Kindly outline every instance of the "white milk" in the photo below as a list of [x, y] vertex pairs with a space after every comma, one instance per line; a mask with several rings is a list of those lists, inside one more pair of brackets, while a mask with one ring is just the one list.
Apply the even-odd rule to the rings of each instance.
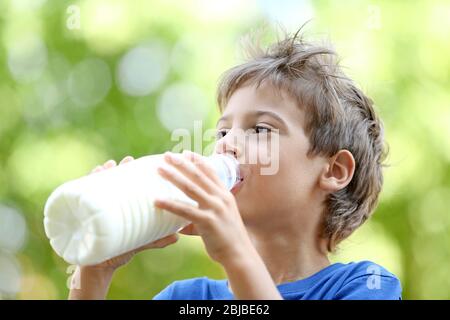
[[[96, 264], [177, 232], [190, 223], [185, 219], [169, 212], [155, 207], [153, 203], [155, 198], [166, 198], [182, 200], [195, 205], [198, 204], [188, 197], [171, 183], [161, 177], [156, 170], [158, 166], [164, 163], [163, 155], [150, 155], [135, 160], [100, 172], [88, 175], [72, 181], [67, 182], [60, 186], [51, 194], [46, 203], [44, 211], [44, 222], [45, 232], [54, 251], [69, 263], [79, 265], [91, 265]], [[237, 160], [230, 156], [216, 154], [205, 158], [229, 190], [238, 181], [239, 177]]]

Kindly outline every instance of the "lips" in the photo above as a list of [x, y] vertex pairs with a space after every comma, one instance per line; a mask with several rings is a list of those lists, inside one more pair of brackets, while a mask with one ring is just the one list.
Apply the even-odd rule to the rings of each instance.
[[239, 190], [241, 186], [242, 185], [244, 180], [242, 179], [240, 180], [238, 180], [240, 181], [236, 183], [231, 190], [230, 190], [232, 194], [236, 194]]
[[232, 194], [236, 194], [239, 191], [242, 186], [244, 182], [247, 178], [248, 174], [246, 168], [243, 168], [241, 165], [240, 167], [240, 173], [239, 171], [240, 176], [240, 180], [235, 184], [231, 190], [230, 190]]

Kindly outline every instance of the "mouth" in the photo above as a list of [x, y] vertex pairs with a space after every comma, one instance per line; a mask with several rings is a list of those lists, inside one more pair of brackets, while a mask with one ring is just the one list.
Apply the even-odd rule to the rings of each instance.
[[245, 174], [241, 171], [241, 175], [239, 180], [238, 181], [233, 187], [230, 191], [232, 194], [236, 194], [241, 188], [244, 182], [245, 178]]

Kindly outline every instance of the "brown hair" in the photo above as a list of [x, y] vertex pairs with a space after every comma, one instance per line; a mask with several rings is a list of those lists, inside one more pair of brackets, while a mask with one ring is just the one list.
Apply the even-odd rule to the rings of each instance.
[[384, 147], [383, 126], [374, 109], [372, 100], [365, 95], [342, 70], [339, 65], [335, 51], [327, 44], [315, 44], [305, 41], [299, 30], [292, 37], [286, 34], [282, 40], [278, 40], [266, 49], [262, 49], [257, 43], [251, 43], [247, 50], [248, 57], [247, 61], [228, 70], [221, 77], [218, 88], [217, 99], [221, 112], [232, 95], [239, 87], [251, 84], [261, 85], [263, 81], [267, 81], [279, 90], [283, 90], [295, 98], [301, 108], [305, 108], [306, 120], [305, 131], [311, 143], [308, 155], [332, 156], [342, 149], [350, 150], [355, 160], [356, 166], [352, 180], [346, 187], [330, 195], [326, 200], [326, 210], [323, 217], [323, 236], [328, 239], [328, 251], [334, 251], [338, 243], [347, 237], [367, 220], [376, 206], [383, 181], [382, 166], [387, 152]]

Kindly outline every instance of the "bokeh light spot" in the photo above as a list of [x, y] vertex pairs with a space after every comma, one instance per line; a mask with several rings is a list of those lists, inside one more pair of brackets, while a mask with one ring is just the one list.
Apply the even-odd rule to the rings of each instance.
[[14, 253], [20, 250], [23, 246], [25, 242], [27, 229], [25, 220], [22, 214], [16, 210], [12, 208], [0, 204], [0, 250], [6, 251], [10, 253]]
[[168, 87], [162, 94], [158, 102], [157, 109], [157, 115], [162, 124], [170, 131], [181, 128], [192, 130], [195, 121], [201, 121], [205, 120], [209, 112], [206, 98], [201, 89], [193, 84], [185, 83], [177, 83]]
[[96, 58], [91, 58], [83, 61], [76, 65], [71, 72], [68, 79], [68, 93], [71, 100], [78, 106], [82, 107], [95, 105], [104, 99], [110, 89], [112, 80], [111, 79], [111, 74], [108, 65], [103, 60]]
[[167, 77], [169, 67], [168, 58], [168, 50], [160, 43], [156, 41], [145, 45], [138, 46], [130, 50], [124, 55], [119, 64], [117, 71], [117, 81], [120, 89], [125, 93], [132, 96], [144, 96], [149, 94], [158, 89]]
[[41, 38], [34, 34], [27, 34], [10, 43], [8, 50], [8, 65], [10, 73], [16, 81], [27, 83], [38, 79], [42, 74], [47, 64], [47, 49], [45, 44]]

